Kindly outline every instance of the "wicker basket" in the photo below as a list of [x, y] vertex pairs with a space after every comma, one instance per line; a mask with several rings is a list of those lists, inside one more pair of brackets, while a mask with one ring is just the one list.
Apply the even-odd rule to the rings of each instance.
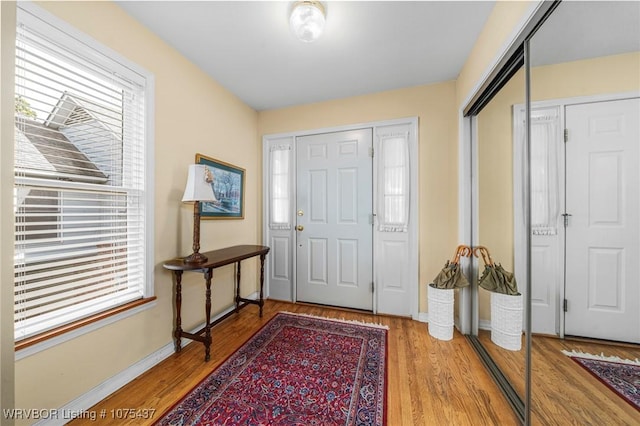
[[429, 286], [428, 291], [428, 313], [429, 317], [428, 324], [429, 334], [434, 337], [441, 340], [451, 340], [453, 337], [454, 315], [454, 289], [440, 289]]
[[522, 346], [523, 299], [522, 295], [514, 296], [491, 292], [491, 340], [497, 345], [506, 349], [514, 351], [519, 351]]

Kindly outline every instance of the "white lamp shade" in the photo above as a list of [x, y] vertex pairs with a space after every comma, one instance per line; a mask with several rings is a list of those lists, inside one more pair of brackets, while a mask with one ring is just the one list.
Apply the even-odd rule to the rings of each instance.
[[203, 201], [208, 202], [217, 201], [213, 191], [213, 179], [210, 171], [208, 170], [206, 165], [194, 164], [189, 166], [188, 177], [187, 182], [182, 200], [183, 202], [196, 201]]
[[292, 31], [297, 38], [304, 42], [312, 42], [318, 39], [321, 35], [324, 29], [325, 21], [324, 8], [320, 2], [316, 1], [300, 1], [295, 4], [290, 16], [290, 26]]

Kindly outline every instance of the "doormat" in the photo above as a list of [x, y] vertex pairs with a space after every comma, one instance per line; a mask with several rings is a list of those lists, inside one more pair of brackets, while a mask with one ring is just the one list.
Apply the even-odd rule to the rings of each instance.
[[383, 326], [280, 312], [160, 418], [155, 424], [160, 425], [267, 425], [385, 425], [386, 387], [387, 328]]
[[617, 357], [607, 357], [603, 355], [595, 355], [574, 351], [570, 352], [562, 350], [562, 352], [615, 392], [638, 410], [640, 411], [640, 360], [628, 360]]

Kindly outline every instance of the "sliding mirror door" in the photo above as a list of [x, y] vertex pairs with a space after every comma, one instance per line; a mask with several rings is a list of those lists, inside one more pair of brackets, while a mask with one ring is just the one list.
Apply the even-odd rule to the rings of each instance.
[[[514, 271], [514, 250], [513, 171], [512, 162], [514, 146], [513, 113], [514, 106], [525, 104], [524, 68], [520, 68], [473, 119], [475, 123], [475, 136], [473, 146], [476, 161], [477, 199], [476, 224], [473, 242], [479, 256], [474, 258], [475, 266], [478, 319], [478, 341], [494, 362], [515, 395], [507, 395], [517, 410], [522, 410], [525, 397], [525, 349], [523, 329], [524, 299], [522, 294], [513, 295], [511, 289], [502, 286], [492, 290], [496, 283], [492, 281], [492, 274], [506, 276]], [[522, 293], [517, 283], [513, 283], [515, 292]], [[521, 133], [516, 134], [524, 139], [524, 126]]]
[[[530, 40], [531, 146], [531, 228], [524, 229], [524, 205], [518, 198], [518, 189], [514, 188], [514, 244], [516, 277], [524, 283], [525, 277], [520, 273], [529, 255], [531, 264], [531, 420], [539, 424], [639, 424], [640, 414], [623, 396], [637, 399], [629, 389], [639, 376], [623, 366], [590, 361], [592, 373], [570, 357], [636, 360], [640, 358], [640, 105], [640, 2], [582, 2], [566, 1], [561, 3]], [[490, 242], [500, 248], [495, 257], [508, 263], [508, 236], [500, 236], [503, 242]], [[514, 111], [512, 126], [517, 137], [525, 112], [524, 105], [518, 105]], [[515, 144], [514, 158], [515, 174], [524, 173], [524, 153]], [[616, 393], [603, 384], [608, 375], [620, 384], [621, 391]], [[486, 236], [495, 239], [496, 229], [491, 229]], [[501, 185], [497, 177], [486, 185]], [[496, 213], [481, 210], [481, 224], [483, 216]], [[490, 177], [501, 171], [487, 170]], [[481, 226], [481, 241], [486, 242]], [[524, 236], [528, 231], [530, 246]]]

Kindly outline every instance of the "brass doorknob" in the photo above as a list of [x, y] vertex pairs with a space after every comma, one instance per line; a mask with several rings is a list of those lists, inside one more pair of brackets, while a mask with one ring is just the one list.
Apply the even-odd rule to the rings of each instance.
[[304, 227], [301, 225], [297, 225], [296, 228], [297, 231], [303, 231]]

